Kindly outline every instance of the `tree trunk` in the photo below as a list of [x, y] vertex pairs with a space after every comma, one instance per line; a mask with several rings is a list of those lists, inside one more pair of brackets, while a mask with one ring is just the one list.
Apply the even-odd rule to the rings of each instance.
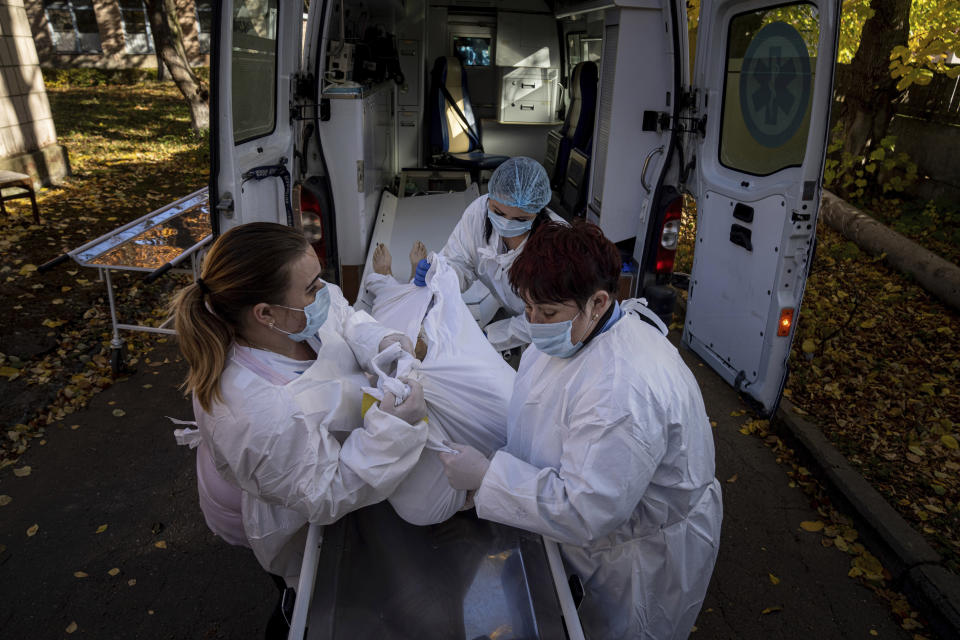
[[896, 80], [891, 77], [889, 67], [889, 55], [894, 46], [907, 44], [911, 0], [872, 0], [871, 7], [875, 13], [863, 26], [860, 45], [850, 66], [849, 73], [838, 76], [837, 92], [842, 100], [837, 119], [843, 130], [843, 150], [854, 156], [864, 156], [877, 146], [885, 135], [893, 114], [893, 101], [899, 93], [896, 88]]
[[887, 263], [914, 278], [925, 289], [956, 310], [960, 311], [960, 267], [944, 259], [877, 221], [830, 192], [824, 189], [820, 214], [821, 218], [830, 226], [871, 255], [885, 254]]
[[209, 128], [209, 92], [207, 87], [194, 72], [189, 64], [178, 19], [176, 0], [146, 0], [150, 21], [159, 55], [190, 107], [193, 130], [199, 131]]

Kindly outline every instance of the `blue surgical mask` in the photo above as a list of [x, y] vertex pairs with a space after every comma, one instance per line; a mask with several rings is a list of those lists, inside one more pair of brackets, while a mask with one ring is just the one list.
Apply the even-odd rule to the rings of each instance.
[[290, 339], [296, 342], [301, 342], [311, 337], [315, 336], [317, 332], [326, 321], [328, 314], [330, 303], [330, 298], [327, 286], [318, 290], [314, 301], [302, 309], [280, 305], [273, 305], [296, 311], [302, 311], [306, 317], [306, 326], [301, 330], [294, 333], [288, 332], [271, 324], [271, 328], [281, 332], [287, 334]]
[[513, 220], [505, 218], [495, 213], [488, 208], [487, 213], [488, 218], [500, 236], [509, 238], [516, 237], [528, 232], [532, 227], [534, 218], [526, 220]]
[[571, 335], [573, 321], [579, 314], [573, 318], [564, 322], [548, 323], [528, 323], [532, 342], [540, 351], [548, 355], [561, 358], [568, 358], [572, 356], [583, 346], [582, 339], [574, 344]]

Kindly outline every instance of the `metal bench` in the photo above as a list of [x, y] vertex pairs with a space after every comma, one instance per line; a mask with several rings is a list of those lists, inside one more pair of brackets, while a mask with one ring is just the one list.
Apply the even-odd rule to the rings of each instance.
[[[0, 213], [8, 215], [5, 205], [7, 200], [29, 197], [31, 202], [34, 222], [38, 224], [40, 221], [38, 207], [36, 201], [32, 178], [28, 175], [11, 171], [0, 171]], [[5, 189], [17, 189], [18, 191], [12, 194], [3, 193]]]

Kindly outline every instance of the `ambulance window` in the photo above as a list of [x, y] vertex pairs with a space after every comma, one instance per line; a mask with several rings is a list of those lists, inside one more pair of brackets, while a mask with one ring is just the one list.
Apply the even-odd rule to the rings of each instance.
[[486, 67], [491, 66], [492, 62], [491, 55], [491, 37], [479, 37], [457, 36], [453, 38], [453, 47], [455, 55], [460, 59], [464, 66], [477, 66]]
[[759, 176], [770, 175], [785, 168], [802, 165], [807, 141], [820, 28], [818, 10], [811, 4], [801, 3], [741, 14], [734, 17], [729, 26], [719, 153], [722, 165], [735, 170]]
[[599, 63], [602, 51], [602, 38], [593, 36], [587, 36], [586, 32], [572, 32], [567, 34], [567, 59], [568, 69], [572, 69], [578, 63], [584, 61], [590, 61]]
[[236, 144], [272, 133], [275, 125], [276, 104], [277, 19], [278, 0], [238, 0], [234, 5], [232, 55], [232, 105], [234, 128], [234, 139]]

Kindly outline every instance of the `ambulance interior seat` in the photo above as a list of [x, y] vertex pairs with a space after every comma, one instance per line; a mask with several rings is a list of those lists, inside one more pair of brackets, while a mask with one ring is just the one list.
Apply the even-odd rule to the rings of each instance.
[[570, 152], [564, 177], [563, 182], [559, 189], [560, 210], [565, 217], [581, 217], [585, 216], [589, 161], [588, 154], [577, 148], [572, 148]]
[[484, 153], [480, 123], [474, 116], [465, 73], [461, 62], [457, 57], [447, 56], [436, 59], [431, 75], [431, 145], [434, 156], [433, 164], [435, 168], [461, 168], [470, 171], [474, 181], [478, 182], [481, 171], [494, 169], [508, 159], [507, 156]]
[[577, 149], [589, 156], [594, 124], [597, 98], [598, 68], [594, 62], [587, 61], [576, 64], [573, 68], [568, 86], [570, 102], [564, 123], [560, 128], [548, 133], [547, 148], [544, 165], [553, 186], [562, 195], [564, 187], [569, 155], [572, 149]]

